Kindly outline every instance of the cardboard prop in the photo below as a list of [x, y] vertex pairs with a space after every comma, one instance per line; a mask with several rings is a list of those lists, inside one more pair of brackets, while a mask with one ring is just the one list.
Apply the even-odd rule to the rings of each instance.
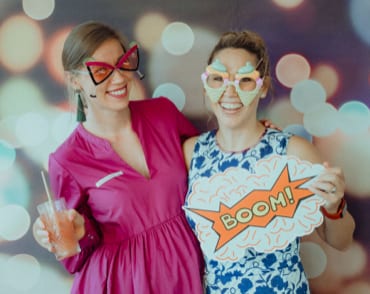
[[320, 206], [324, 204], [325, 200], [319, 196], [312, 193], [307, 187], [325, 168], [321, 165], [303, 161], [295, 157], [274, 155], [257, 162], [254, 175], [242, 168], [228, 168], [225, 172], [214, 175], [209, 178], [200, 178], [192, 185], [192, 193], [189, 195], [185, 211], [196, 223], [196, 232], [202, 248], [208, 258], [224, 261], [228, 260], [235, 261], [243, 257], [246, 248], [251, 247], [260, 252], [271, 252], [275, 250], [284, 248], [297, 237], [308, 235], [323, 222], [323, 217], [320, 211]]

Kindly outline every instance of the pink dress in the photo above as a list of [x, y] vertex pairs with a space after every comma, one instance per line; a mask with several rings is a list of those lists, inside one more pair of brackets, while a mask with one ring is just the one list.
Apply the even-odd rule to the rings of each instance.
[[181, 144], [184, 138], [198, 134], [196, 130], [167, 98], [156, 98], [147, 100], [130, 102], [132, 125], [138, 136], [143, 148], [150, 173], [150, 178], [146, 178], [134, 170], [117, 155], [106, 140], [92, 135], [80, 124], [70, 136], [49, 158], [49, 173], [52, 190], [58, 197], [66, 197], [68, 207], [77, 209], [85, 217], [86, 234], [80, 241], [81, 253], [62, 262], [66, 269], [75, 276], [71, 293], [101, 294], [106, 293], [118, 294], [123, 293], [193, 293], [202, 293], [202, 279], [203, 267], [202, 258], [198, 243], [187, 222], [182, 208], [187, 190], [187, 174], [182, 153]]

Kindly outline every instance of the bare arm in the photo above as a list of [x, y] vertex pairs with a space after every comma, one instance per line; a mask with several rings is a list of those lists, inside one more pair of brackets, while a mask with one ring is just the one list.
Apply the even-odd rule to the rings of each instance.
[[192, 137], [187, 139], [183, 144], [183, 151], [185, 162], [188, 171], [190, 169], [190, 165], [194, 149], [195, 144], [198, 138], [197, 135], [196, 137]]
[[[329, 167], [328, 163], [324, 163], [325, 168], [325, 172], [321, 174], [316, 182], [311, 185], [310, 190], [316, 194], [322, 197], [327, 201], [324, 207], [328, 213], [332, 214], [336, 213], [343, 197], [345, 188], [344, 177], [342, 170], [338, 167]], [[334, 220], [324, 216], [324, 222], [317, 230], [318, 235], [331, 246], [339, 250], [344, 250], [353, 242], [353, 234], [355, 227], [354, 219], [347, 210], [341, 218]], [[323, 162], [316, 147], [301, 137], [293, 136], [289, 142], [287, 153], [289, 155], [297, 156], [300, 159], [309, 161], [312, 163], [318, 163], [322, 164]]]

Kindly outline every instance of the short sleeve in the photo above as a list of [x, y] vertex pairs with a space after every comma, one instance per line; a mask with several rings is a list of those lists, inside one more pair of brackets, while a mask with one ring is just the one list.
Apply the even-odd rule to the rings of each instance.
[[186, 139], [190, 137], [196, 136], [200, 133], [199, 132], [194, 126], [185, 116], [182, 112], [180, 112], [176, 106], [167, 98], [163, 97], [163, 99], [165, 106], [170, 113], [174, 116], [177, 128], [179, 134], [181, 139], [181, 143], [183, 143]]

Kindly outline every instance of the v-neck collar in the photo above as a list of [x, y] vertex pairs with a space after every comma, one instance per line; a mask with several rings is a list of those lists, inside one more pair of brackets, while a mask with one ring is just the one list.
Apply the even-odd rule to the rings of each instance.
[[132, 127], [137, 136], [144, 154], [144, 158], [149, 172], [148, 176], [144, 175], [138, 171], [126, 162], [113, 148], [110, 142], [105, 138], [100, 137], [93, 134], [84, 128], [83, 124], [81, 122], [77, 127], [77, 132], [90, 143], [94, 145], [100, 151], [105, 153], [109, 152], [111, 154], [120, 162], [139, 176], [147, 180], [151, 179], [153, 175], [153, 171], [150, 166], [149, 155], [146, 147], [145, 140], [145, 136], [142, 135], [143, 128], [142, 123], [138, 118], [135, 112], [132, 108], [131, 103], [129, 104], [130, 110]]

